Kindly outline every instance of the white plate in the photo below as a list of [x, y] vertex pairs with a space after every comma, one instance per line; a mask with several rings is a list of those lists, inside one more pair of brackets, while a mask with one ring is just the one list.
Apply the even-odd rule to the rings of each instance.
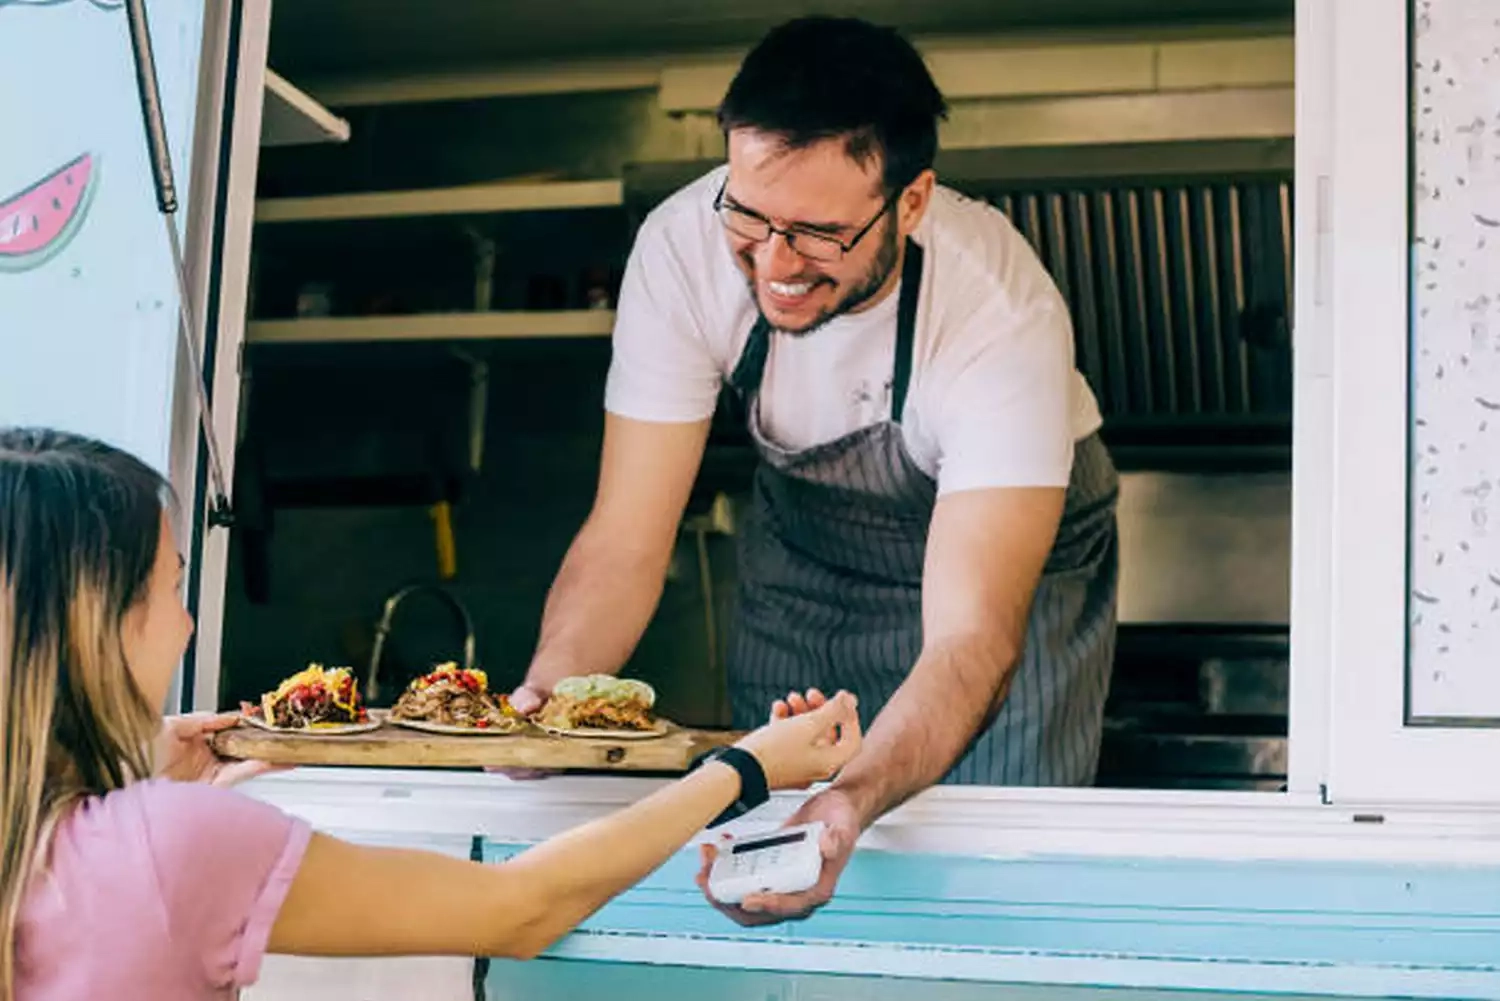
[[387, 718], [389, 723], [415, 730], [445, 735], [478, 736], [516, 736], [524, 733], [528, 727], [524, 722], [512, 729], [481, 728], [475, 727], [446, 725], [427, 721], [403, 719], [390, 716]]
[[538, 723], [539, 727], [546, 732], [557, 736], [573, 738], [616, 740], [643, 740], [660, 738], [669, 732], [669, 724], [664, 720], [657, 720], [653, 729], [644, 731], [636, 730], [619, 730], [576, 728], [570, 729], [560, 728]]
[[241, 714], [241, 721], [251, 726], [270, 732], [282, 734], [314, 737], [348, 735], [372, 731], [382, 726], [382, 720], [373, 718], [361, 723], [316, 723], [305, 727], [289, 728], [274, 726], [259, 718]]

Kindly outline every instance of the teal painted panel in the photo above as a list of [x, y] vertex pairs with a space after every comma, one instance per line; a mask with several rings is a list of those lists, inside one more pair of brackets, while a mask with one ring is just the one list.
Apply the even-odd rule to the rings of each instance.
[[578, 999], [606, 997], [611, 1001], [839, 1001], [1314, 1001], [1330, 995], [1274, 995], [1214, 992], [1192, 992], [1084, 987], [986, 984], [884, 977], [864, 977], [691, 968], [544, 959], [526, 963], [507, 961], [493, 963], [485, 983], [485, 1001], [574, 1001]]
[[[706, 905], [693, 883], [697, 855], [682, 852], [636, 888], [605, 907], [554, 952], [559, 955], [616, 959], [632, 956], [631, 937], [644, 962], [761, 967], [776, 973], [794, 954], [799, 962], [829, 960], [828, 970], [868, 969], [948, 979], [984, 979], [985, 955], [1052, 972], [1085, 966], [1118, 977], [1160, 976], [1160, 981], [1136, 980], [1132, 984], [1293, 990], [1311, 983], [1369, 997], [1393, 993], [1456, 997], [1500, 996], [1500, 869], [1459, 866], [1047, 858], [999, 860], [864, 851], [851, 862], [835, 901], [809, 921], [766, 929], [740, 929]], [[486, 860], [504, 858], [519, 846], [486, 845]], [[1102, 978], [1096, 986], [1133, 982]], [[681, 953], [666, 940], [684, 939]]]

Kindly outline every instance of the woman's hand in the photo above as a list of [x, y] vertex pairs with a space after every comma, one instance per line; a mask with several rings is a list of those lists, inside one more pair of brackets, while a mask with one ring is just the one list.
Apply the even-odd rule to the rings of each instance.
[[[773, 790], [806, 788], [815, 782], [831, 778], [859, 751], [862, 739], [856, 697], [845, 690], [824, 701], [820, 693], [811, 690], [806, 697], [795, 693], [790, 698], [803, 706], [803, 712], [774, 712], [770, 722], [741, 739], [736, 746], [752, 753], [764, 770], [769, 788]], [[809, 705], [816, 698], [816, 707]]]
[[222, 714], [200, 713], [166, 717], [154, 747], [155, 772], [158, 777], [187, 782], [208, 782], [214, 785], [230, 786], [267, 773], [285, 770], [285, 766], [275, 766], [259, 761], [244, 761], [221, 758], [212, 749], [209, 738], [212, 733], [230, 728], [238, 724], [239, 714], [231, 712]]
[[779, 699], [773, 703], [770, 717], [772, 721], [806, 713], [819, 708], [827, 702], [827, 697], [817, 688], [809, 688], [805, 694], [792, 691], [785, 700]]
[[[743, 926], [759, 926], [806, 918], [831, 899], [839, 877], [851, 857], [865, 824], [858, 811], [841, 790], [833, 786], [809, 798], [786, 823], [785, 827], [821, 820], [825, 826], [820, 846], [824, 861], [818, 882], [805, 892], [789, 894], [754, 894], [737, 905], [726, 905], [714, 899], [707, 883], [718, 850], [710, 843], [701, 845], [701, 868], [696, 881], [711, 905]], [[798, 724], [809, 727], [821, 753], [835, 752], [843, 756], [826, 777], [841, 767], [858, 752], [861, 737], [855, 697], [844, 691], [829, 699], [815, 687], [804, 693], [793, 692], [773, 704], [770, 723], [745, 739], [779, 737]], [[835, 721], [840, 735], [831, 739], [828, 730], [830, 717]], [[769, 779], [771, 767], [761, 758]], [[805, 758], [803, 763], [810, 771], [814, 764]]]

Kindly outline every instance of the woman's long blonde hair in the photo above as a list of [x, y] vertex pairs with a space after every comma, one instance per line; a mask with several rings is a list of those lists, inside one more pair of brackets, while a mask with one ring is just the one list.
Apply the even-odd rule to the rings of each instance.
[[125, 664], [121, 626], [128, 610], [144, 598], [156, 557], [167, 486], [159, 475], [135, 458], [98, 442], [54, 431], [0, 428], [0, 1001], [12, 1001], [17, 970], [16, 936], [19, 910], [55, 821], [68, 805], [82, 797], [107, 793], [149, 774], [149, 746], [160, 721], [157, 709], [148, 705]]

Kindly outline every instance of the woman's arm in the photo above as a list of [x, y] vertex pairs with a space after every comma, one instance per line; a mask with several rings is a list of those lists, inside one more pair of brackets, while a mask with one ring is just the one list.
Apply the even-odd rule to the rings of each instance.
[[732, 767], [711, 761], [694, 774], [613, 815], [568, 832], [501, 864], [481, 864], [423, 851], [360, 846], [315, 834], [272, 931], [268, 951], [316, 955], [451, 954], [529, 958], [543, 951], [614, 896], [650, 874], [739, 795], [739, 777]]
[[[539, 954], [611, 899], [658, 868], [739, 795], [739, 774], [726, 764], [712, 760], [692, 774], [614, 814], [570, 830], [500, 864], [481, 864], [421, 851], [358, 846], [315, 834], [272, 929], [268, 951], [309, 955], [474, 955], [526, 958]], [[772, 789], [800, 788], [831, 775], [858, 751], [860, 736], [854, 699], [845, 693], [817, 712], [768, 724], [739, 743], [760, 761]]]

